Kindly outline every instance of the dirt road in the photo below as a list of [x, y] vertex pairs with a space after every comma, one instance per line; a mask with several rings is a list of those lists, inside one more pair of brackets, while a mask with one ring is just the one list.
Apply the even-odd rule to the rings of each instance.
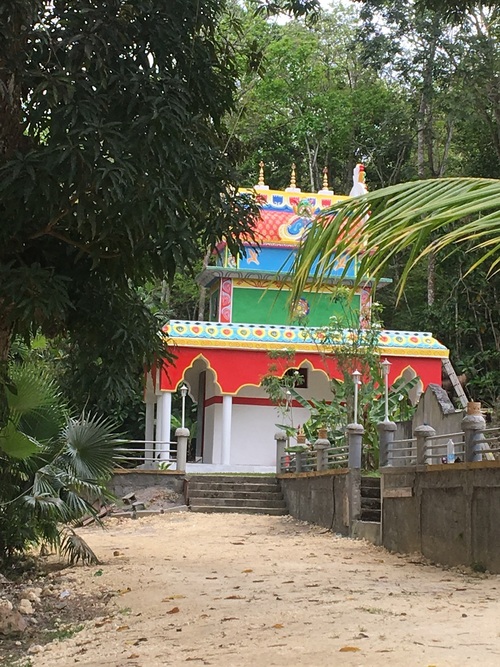
[[369, 666], [437, 667], [500, 666], [500, 613], [499, 576], [466, 574], [425, 565], [409, 557], [396, 556], [362, 542], [341, 538], [287, 517], [179, 513], [136, 520], [110, 520], [106, 533], [94, 528], [80, 531], [103, 560], [101, 567], [74, 568], [70, 594], [94, 593], [103, 585], [118, 592], [109, 602], [107, 616], [87, 622], [83, 629], [68, 639], [48, 645], [32, 658], [34, 667], [154, 667], [196, 664], [220, 667]]

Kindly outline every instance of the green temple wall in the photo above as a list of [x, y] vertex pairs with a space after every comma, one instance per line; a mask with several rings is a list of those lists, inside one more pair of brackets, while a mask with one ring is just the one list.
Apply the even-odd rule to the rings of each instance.
[[[278, 325], [294, 323], [299, 323], [297, 319], [291, 323], [288, 308], [288, 291], [270, 290], [255, 288], [233, 288], [232, 321], [236, 323], [263, 324], [274, 324]], [[309, 303], [309, 312], [305, 317], [303, 322], [312, 327], [325, 326], [329, 324], [329, 318], [335, 315], [341, 320], [346, 320], [346, 306], [332, 301], [331, 293], [306, 293], [301, 296]], [[360, 305], [360, 296], [354, 296], [350, 307], [352, 312], [359, 313]], [[348, 325], [347, 321], [343, 322]]]

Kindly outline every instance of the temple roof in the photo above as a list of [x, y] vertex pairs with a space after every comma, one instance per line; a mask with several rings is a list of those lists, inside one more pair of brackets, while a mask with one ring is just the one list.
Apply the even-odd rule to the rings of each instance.
[[313, 219], [321, 210], [330, 206], [339, 201], [349, 200], [349, 197], [330, 194], [299, 192], [291, 192], [275, 190], [249, 189], [240, 189], [241, 192], [254, 195], [261, 206], [260, 216], [256, 224], [256, 240], [261, 244], [283, 246], [293, 246], [300, 242], [305, 230], [309, 227]]
[[[287, 282], [290, 277], [286, 266], [281, 273], [276, 271], [264, 271], [260, 269], [239, 269], [230, 267], [208, 266], [197, 277], [197, 282], [201, 285], [207, 287], [216, 280], [223, 278], [240, 279], [246, 279], [266, 281]], [[351, 286], [354, 282], [354, 276], [343, 277], [344, 270], [343, 266], [336, 270], [332, 270], [331, 274], [323, 280], [324, 285], [339, 285], [339, 277], [343, 278], [342, 284]], [[383, 278], [378, 281], [379, 288], [380, 288], [392, 283], [392, 279]], [[371, 287], [373, 284], [373, 280], [368, 279], [363, 282], [363, 287]], [[314, 281], [311, 276], [311, 283]]]
[[[179, 346], [196, 347], [213, 347], [243, 349], [265, 349], [269, 350], [288, 349], [305, 352], [322, 352], [321, 347], [325, 329], [280, 325], [232, 324], [209, 322], [201, 322], [172, 320], [163, 328], [172, 343]], [[381, 355], [406, 356], [421, 356], [446, 358], [450, 355], [448, 349], [427, 332], [381, 330], [379, 337], [379, 350]], [[343, 333], [343, 338], [339, 340], [339, 345], [348, 340], [353, 332], [346, 329]]]

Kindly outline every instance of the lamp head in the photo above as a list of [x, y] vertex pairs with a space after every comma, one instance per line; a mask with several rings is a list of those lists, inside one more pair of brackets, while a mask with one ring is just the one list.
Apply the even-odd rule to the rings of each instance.
[[392, 364], [391, 363], [388, 359], [384, 359], [381, 363], [382, 373], [385, 378], [389, 375], [389, 371]]

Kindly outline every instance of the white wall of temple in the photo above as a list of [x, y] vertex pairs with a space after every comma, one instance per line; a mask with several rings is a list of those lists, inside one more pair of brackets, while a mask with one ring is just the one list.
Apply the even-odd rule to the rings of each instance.
[[217, 464], [221, 463], [222, 435], [222, 404], [213, 404], [205, 408], [204, 438], [203, 457], [203, 463], [212, 463]]
[[[310, 417], [309, 409], [292, 405], [290, 412], [286, 415], [275, 406], [269, 405], [251, 405], [252, 399], [268, 399], [267, 393], [260, 387], [245, 386], [238, 392], [237, 396], [233, 401], [233, 410], [231, 434], [231, 452], [230, 461], [233, 465], [256, 464], [254, 465], [273, 466], [276, 462], [276, 456], [274, 435], [278, 429], [277, 424], [285, 424], [297, 427], [305, 423]], [[298, 392], [306, 399], [313, 398], [331, 400], [332, 397], [327, 376], [322, 371], [314, 371], [304, 364], [308, 371], [308, 384], [306, 388], [297, 388]], [[240, 400], [249, 400], [249, 404], [241, 404]]]
[[[251, 465], [274, 466], [276, 462], [276, 444], [274, 436], [279, 427], [275, 425], [284, 422], [283, 417], [274, 406], [238, 405], [233, 405], [230, 463], [234, 465], [241, 465], [246, 464]], [[295, 408], [294, 414], [301, 424], [307, 419], [309, 412], [306, 408]]]

